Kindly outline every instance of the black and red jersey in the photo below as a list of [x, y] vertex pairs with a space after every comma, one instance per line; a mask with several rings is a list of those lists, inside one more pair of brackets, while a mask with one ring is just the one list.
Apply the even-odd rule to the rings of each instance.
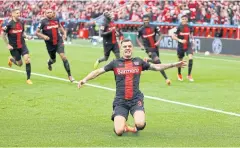
[[175, 33], [179, 39], [186, 40], [187, 42], [183, 44], [183, 43], [178, 42], [178, 47], [182, 49], [186, 50], [191, 46], [190, 39], [190, 34], [193, 33], [193, 28], [189, 25], [188, 24], [184, 25], [180, 24], [182, 25], [179, 25]]
[[50, 43], [49, 42], [53, 44], [53, 45], [57, 45], [58, 41], [62, 41], [62, 38], [59, 32], [58, 28], [60, 27], [60, 23], [58, 19], [52, 19], [44, 18], [39, 25], [39, 29], [43, 31], [42, 32], [43, 34], [48, 36], [51, 39], [47, 41], [44, 42]]
[[149, 26], [142, 26], [139, 30], [137, 34], [138, 38], [142, 38], [144, 47], [147, 48], [156, 48], [156, 44], [155, 46], [156, 40], [156, 34], [159, 34], [160, 36], [160, 28], [156, 26], [152, 25], [147, 25]]
[[[110, 23], [105, 23], [101, 26], [100, 31], [101, 29], [101, 35], [103, 38], [103, 43], [106, 44], [113, 44], [117, 43], [117, 39], [118, 35], [120, 37], [122, 37], [122, 33], [119, 31], [117, 31], [115, 25], [114, 26], [113, 22], [108, 22]], [[110, 31], [111, 30], [113, 31]], [[109, 33], [106, 33], [107, 32]]]
[[142, 71], [147, 70], [149, 69], [150, 65], [149, 63], [145, 62], [141, 59], [140, 58], [136, 58], [128, 59], [121, 58], [119, 59], [114, 60], [104, 67], [104, 70], [107, 71], [114, 71], [115, 78], [116, 84], [116, 91], [115, 102], [120, 102], [124, 100], [130, 100], [139, 99], [143, 99], [143, 95], [139, 89], [140, 76]]
[[10, 20], [12, 21], [9, 21], [7, 25], [4, 27], [3, 28], [4, 32], [7, 33], [8, 37], [9, 44], [15, 49], [23, 48], [22, 47], [24, 43], [25, 45], [25, 41], [23, 36], [24, 30], [24, 23], [21, 21], [15, 22], [14, 20]]

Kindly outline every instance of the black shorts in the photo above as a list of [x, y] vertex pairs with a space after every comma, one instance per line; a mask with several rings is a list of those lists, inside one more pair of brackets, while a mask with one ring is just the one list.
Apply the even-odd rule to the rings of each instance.
[[72, 36], [73, 32], [72, 30], [68, 30], [67, 32], [67, 36]]
[[193, 51], [191, 47], [190, 47], [186, 50], [183, 49], [178, 47], [177, 50], [177, 54], [179, 59], [181, 59], [185, 56], [185, 52], [188, 57], [189, 54], [193, 54]]
[[116, 44], [105, 44], [103, 45], [104, 49], [104, 56], [108, 56], [107, 57], [109, 56], [111, 51], [115, 54], [120, 53], [119, 48], [119, 47], [118, 43], [114, 43]]
[[46, 45], [50, 58], [54, 60], [55, 58], [56, 60], [56, 53], [61, 54], [59, 53], [64, 53], [64, 45], [63, 41], [58, 41], [57, 45], [54, 45], [51, 43], [46, 42]]
[[10, 50], [10, 52], [12, 56], [16, 61], [20, 61], [21, 60], [21, 56], [24, 56], [25, 54], [29, 54], [29, 51], [26, 45], [27, 44], [23, 44], [22, 48]]
[[127, 121], [128, 119], [129, 112], [130, 112], [132, 116], [133, 116], [136, 111], [141, 110], [139, 111], [144, 111], [144, 103], [143, 99], [138, 99], [137, 101], [135, 100], [126, 100], [126, 102], [124, 103], [113, 105], [113, 112], [111, 118], [112, 121], [114, 121], [115, 116], [119, 116], [119, 115], [124, 117]]

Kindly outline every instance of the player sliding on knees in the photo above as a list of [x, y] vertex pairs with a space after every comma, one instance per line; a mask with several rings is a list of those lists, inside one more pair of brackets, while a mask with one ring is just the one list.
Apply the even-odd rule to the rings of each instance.
[[[176, 31], [172, 36], [172, 38], [178, 41], [178, 44], [177, 53], [179, 61], [182, 61], [186, 52], [186, 55], [188, 55], [189, 62], [188, 63], [188, 74], [187, 79], [192, 82], [194, 81], [191, 74], [192, 70], [193, 62], [193, 51], [192, 47], [194, 43], [193, 33], [193, 29], [192, 27], [188, 25], [188, 17], [185, 15], [184, 14], [181, 18], [181, 23], [178, 27]], [[181, 72], [181, 67], [179, 67], [178, 70], [178, 79], [179, 81], [183, 81], [183, 78]], [[190, 40], [191, 38], [192, 42], [191, 44]]]
[[[7, 45], [7, 47], [9, 50], [12, 56], [10, 58], [9, 56], [8, 65], [11, 67], [13, 63], [18, 66], [22, 66], [23, 63], [21, 57], [22, 56], [26, 64], [27, 84], [32, 84], [32, 81], [30, 80], [31, 72], [31, 66], [29, 54], [29, 51], [26, 45], [24, 38], [31, 39], [31, 37], [26, 35], [24, 31], [24, 24], [19, 18], [21, 13], [19, 8], [14, 8], [11, 12], [12, 18], [8, 23], [7, 25], [3, 27], [3, 30], [4, 32], [2, 36], [4, 41]], [[7, 34], [7, 38], [6, 36]]]
[[[144, 96], [139, 89], [139, 84], [140, 80], [141, 72], [147, 70], [159, 71], [164, 70], [175, 67], [182, 67], [182, 68], [186, 66], [186, 62], [182, 61], [174, 63], [166, 64], [150, 64], [144, 61], [138, 57], [132, 57], [133, 51], [133, 45], [131, 40], [125, 39], [121, 42], [121, 49], [122, 57], [114, 60], [108, 64], [104, 67], [91, 72], [86, 77], [79, 81], [78, 88], [82, 87], [86, 82], [95, 78], [106, 72], [110, 71], [114, 71], [115, 78], [116, 84], [116, 94], [115, 98], [113, 102], [113, 110], [112, 119], [114, 122], [114, 131], [116, 135], [121, 136], [125, 132], [131, 132], [136, 133], [136, 132], [144, 129], [146, 125], [145, 119], [144, 104]], [[127, 123], [129, 112], [130, 112], [134, 119], [135, 126], [133, 127], [128, 126]]]
[[[56, 19], [55, 14], [51, 9], [48, 9], [46, 12], [46, 18], [43, 19], [40, 24], [36, 32], [36, 35], [41, 38], [45, 40], [46, 45], [50, 58], [47, 63], [48, 67], [49, 70], [52, 71], [52, 63], [53, 65], [56, 61], [56, 54], [57, 52], [60, 56], [63, 62], [64, 67], [68, 75], [69, 80], [73, 83], [74, 79], [71, 74], [70, 67], [70, 65], [65, 54], [64, 49], [64, 44], [63, 40], [67, 39], [66, 38], [66, 33], [61, 24], [60, 24], [58, 19]], [[62, 35], [59, 33], [59, 29], [61, 31]]]

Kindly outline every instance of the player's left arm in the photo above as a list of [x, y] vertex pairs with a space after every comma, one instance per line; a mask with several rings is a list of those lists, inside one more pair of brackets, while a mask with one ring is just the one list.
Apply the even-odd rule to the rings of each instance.
[[65, 40], [67, 35], [66, 36], [66, 32], [64, 28], [61, 24], [60, 22], [59, 25], [59, 29], [63, 36], [64, 41]]
[[161, 34], [160, 29], [157, 25], [155, 28], [155, 33], [159, 35], [157, 40], [155, 44], [156, 46], [159, 45], [159, 44], [163, 37], [162, 32]]
[[98, 69], [93, 71], [87, 75], [84, 79], [80, 80], [78, 84], [78, 88], [79, 88], [83, 85], [88, 81], [94, 79], [102, 74], [106, 72], [104, 68], [100, 68]]
[[180, 62], [165, 64], [150, 64], [150, 66], [148, 70], [157, 71], [159, 71], [169, 69], [175, 67], [179, 67], [183, 68], [187, 65], [186, 61], [180, 61]]
[[190, 38], [193, 44], [195, 44], [195, 40], [193, 34], [193, 28], [194, 27], [190, 26]]

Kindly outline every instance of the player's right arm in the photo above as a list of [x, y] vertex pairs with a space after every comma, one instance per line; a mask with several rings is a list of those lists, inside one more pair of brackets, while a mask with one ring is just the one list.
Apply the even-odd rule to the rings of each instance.
[[108, 35], [112, 33], [112, 30], [106, 31], [105, 32], [106, 28], [105, 27], [107, 26], [103, 25], [100, 27], [100, 35], [103, 37]]
[[38, 36], [40, 38], [41, 38], [45, 40], [49, 40], [50, 38], [42, 33], [41, 34], [41, 30], [44, 28], [44, 24], [43, 20], [42, 20], [39, 25], [35, 33], [37, 37]]
[[139, 40], [142, 36], [141, 29], [139, 29], [137, 33], [137, 37], [136, 40], [141, 49], [144, 50], [145, 49], [140, 40]]
[[174, 34], [173, 32], [172, 39], [176, 40], [181, 43], [186, 43], [186, 40], [179, 39], [178, 36], [180, 32], [180, 27], [178, 27], [176, 32]]
[[114, 61], [112, 61], [103, 68], [99, 68], [99, 69], [93, 71], [87, 75], [84, 79], [80, 80], [78, 84], [78, 88], [82, 87], [82, 85], [83, 85], [88, 81], [93, 79], [105, 73], [105, 72], [112, 71], [114, 67]]
[[104, 69], [105, 68], [100, 68], [98, 69], [93, 71], [87, 75], [84, 79], [80, 80], [78, 84], [78, 88], [82, 87], [82, 84], [83, 86], [86, 82], [95, 78], [106, 72]]
[[13, 48], [9, 43], [7, 36], [8, 32], [10, 28], [9, 29], [9, 25], [8, 25], [6, 26], [5, 26], [2, 28], [3, 32], [2, 37], [4, 41], [7, 46], [8, 49], [10, 50], [14, 49]]

